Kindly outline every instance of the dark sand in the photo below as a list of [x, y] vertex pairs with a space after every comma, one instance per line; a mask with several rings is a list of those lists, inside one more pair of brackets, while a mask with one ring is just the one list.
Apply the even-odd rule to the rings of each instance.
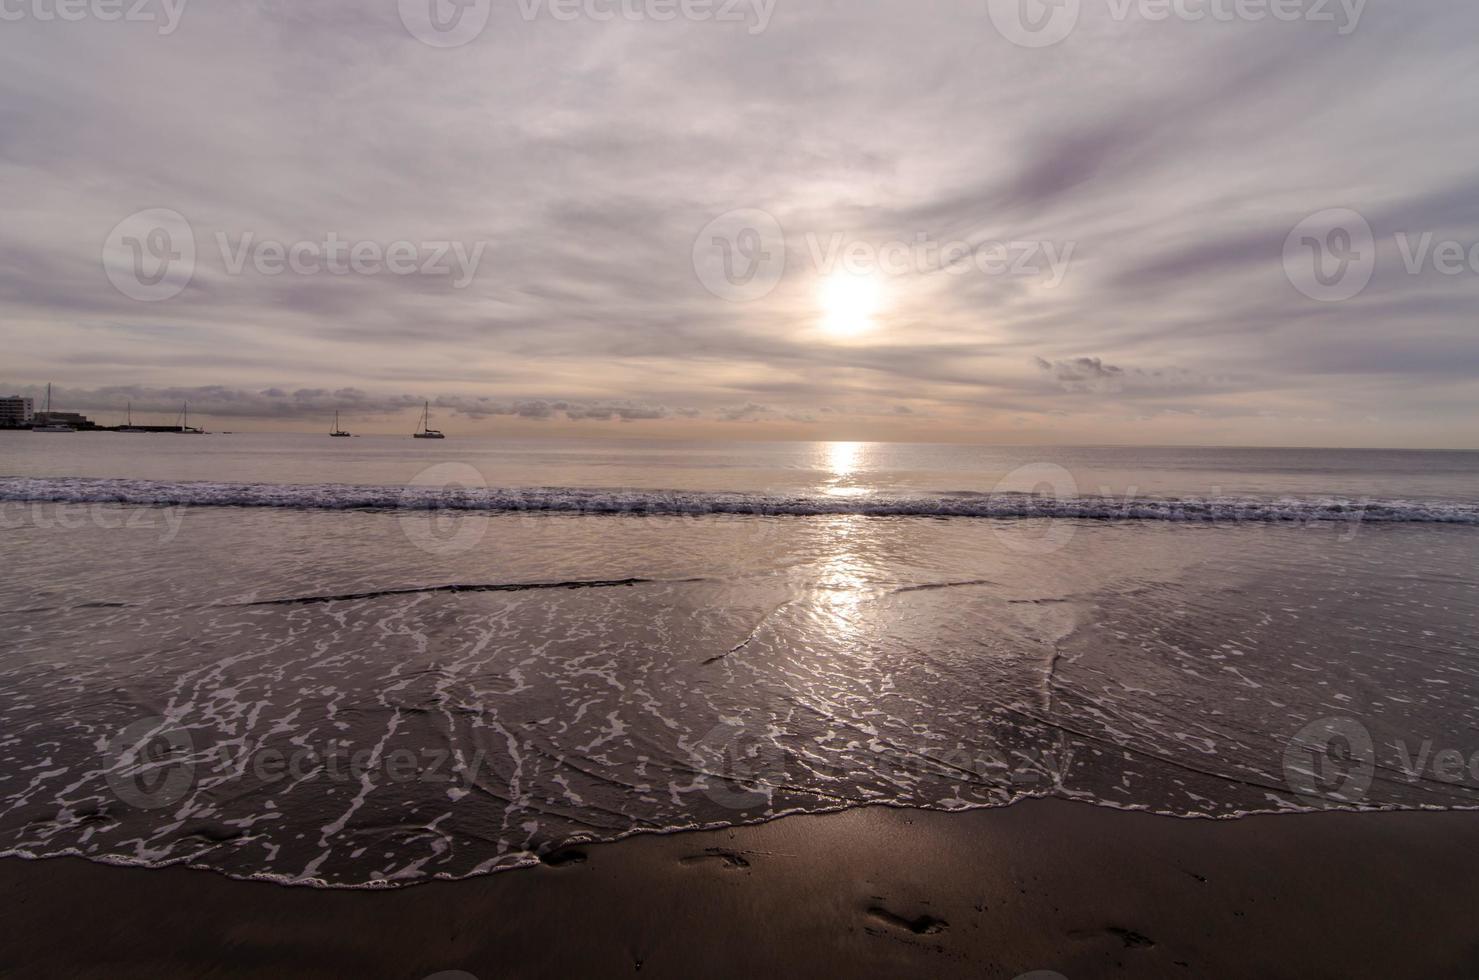
[[949, 814], [874, 808], [719, 832], [643, 837], [579, 850], [559, 865], [380, 892], [316, 890], [230, 880], [205, 871], [113, 868], [73, 859], [0, 861], [0, 900], [5, 911], [0, 970], [14, 976], [351, 976], [417, 978], [458, 969], [480, 978], [606, 976], [679, 977], [1010, 977], [1047, 969], [1070, 977], [1479, 977], [1479, 813], [1287, 815], [1224, 821], [1180, 820], [1054, 801], [1034, 801], [1005, 809]]

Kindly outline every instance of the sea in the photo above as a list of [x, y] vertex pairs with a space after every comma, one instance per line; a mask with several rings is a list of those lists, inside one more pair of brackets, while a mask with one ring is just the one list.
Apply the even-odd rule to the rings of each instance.
[[1003, 447], [889, 444], [450, 439], [374, 436], [0, 432], [0, 854], [207, 868], [235, 877], [317, 887], [386, 888], [564, 860], [583, 844], [873, 805], [963, 811], [1045, 796], [1188, 819], [1315, 811], [1476, 808], [1479, 797], [1479, 453], [1300, 449]]

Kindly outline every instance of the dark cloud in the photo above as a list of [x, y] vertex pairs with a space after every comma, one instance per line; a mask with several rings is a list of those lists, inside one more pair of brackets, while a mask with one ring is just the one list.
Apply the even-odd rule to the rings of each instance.
[[773, 414], [773, 410], [769, 407], [751, 402], [741, 406], [734, 407], [720, 411], [718, 416], [722, 421], [739, 422], [752, 421]]
[[1128, 368], [1106, 363], [1102, 358], [1082, 356], [1065, 360], [1049, 361], [1040, 357], [1034, 358], [1035, 365], [1065, 391], [1079, 393], [1113, 394], [1126, 393], [1131, 395], [1150, 392], [1160, 396], [1167, 393], [1186, 394], [1215, 389], [1227, 390], [1237, 385], [1233, 379], [1206, 376], [1176, 368], [1145, 369], [1132, 367]]

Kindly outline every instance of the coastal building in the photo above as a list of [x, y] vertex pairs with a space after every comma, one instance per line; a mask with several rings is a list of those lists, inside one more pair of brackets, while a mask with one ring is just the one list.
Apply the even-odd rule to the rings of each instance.
[[0, 397], [0, 427], [19, 427], [31, 424], [34, 414], [34, 399], [17, 396]]

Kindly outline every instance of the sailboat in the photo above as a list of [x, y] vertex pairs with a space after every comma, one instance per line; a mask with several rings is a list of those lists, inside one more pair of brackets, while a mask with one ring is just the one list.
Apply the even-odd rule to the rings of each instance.
[[77, 431], [73, 426], [50, 422], [51, 406], [51, 395], [52, 385], [48, 382], [45, 410], [43, 414], [47, 419], [46, 423], [39, 425], [33, 425], [32, 432], [57, 433], [71, 433]]
[[419, 439], [446, 439], [445, 435], [441, 431], [429, 428], [429, 400], [425, 406], [422, 419], [417, 431], [413, 437]]
[[202, 429], [191, 427], [188, 422], [188, 403], [184, 403], [182, 410], [180, 433], [185, 434], [205, 434]]
[[331, 437], [340, 438], [350, 438], [352, 434], [341, 429], [339, 423], [339, 412], [336, 410], [333, 430], [330, 433]]
[[127, 417], [126, 424], [118, 428], [117, 431], [123, 433], [146, 433], [150, 430], [142, 427], [137, 427], [132, 423], [131, 410], [131, 400], [128, 404], [126, 413]]

